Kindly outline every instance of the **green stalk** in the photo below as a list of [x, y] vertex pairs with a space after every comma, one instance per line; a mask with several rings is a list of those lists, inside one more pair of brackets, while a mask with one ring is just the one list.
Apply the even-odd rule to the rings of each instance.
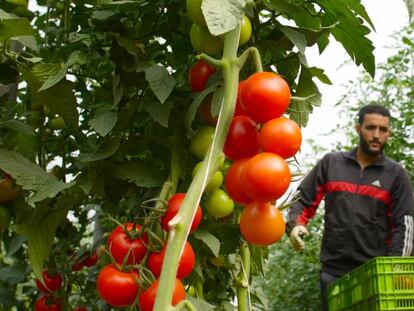
[[239, 68], [239, 64], [237, 56], [238, 44], [240, 33], [240, 23], [236, 28], [225, 35], [224, 49], [221, 64], [224, 78], [225, 92], [213, 141], [207, 153], [202, 166], [192, 181], [182, 205], [177, 215], [170, 222], [169, 240], [161, 273], [161, 277], [154, 309], [158, 311], [172, 311], [171, 303], [176, 274], [181, 253], [190, 230], [191, 224], [195, 214], [204, 189], [210, 176], [218, 169], [219, 159], [222, 155], [222, 151], [224, 144], [234, 111], [237, 95]]
[[238, 278], [237, 283], [238, 311], [246, 311], [250, 310], [249, 288], [250, 268], [250, 251], [247, 244], [243, 243], [240, 248], [241, 265], [241, 269]]

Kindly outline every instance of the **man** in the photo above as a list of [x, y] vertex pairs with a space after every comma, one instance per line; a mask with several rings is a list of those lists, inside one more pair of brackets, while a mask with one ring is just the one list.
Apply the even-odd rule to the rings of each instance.
[[287, 232], [294, 248], [300, 251], [304, 249], [303, 237], [308, 234], [305, 226], [309, 219], [313, 217], [320, 202], [325, 196], [325, 225], [320, 256], [321, 264], [321, 289], [323, 310], [327, 310], [327, 285], [339, 277], [349, 272], [372, 257], [383, 256], [410, 256], [413, 244], [413, 212], [414, 206], [413, 193], [408, 175], [400, 165], [383, 154], [383, 150], [390, 135], [390, 111], [379, 105], [367, 105], [360, 110], [356, 130], [359, 135], [359, 145], [349, 152], [334, 152], [326, 154], [303, 180], [298, 189], [298, 199], [291, 208], [287, 225]]

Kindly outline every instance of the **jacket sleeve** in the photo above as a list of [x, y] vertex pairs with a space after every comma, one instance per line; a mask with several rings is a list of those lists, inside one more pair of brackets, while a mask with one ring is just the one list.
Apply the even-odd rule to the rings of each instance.
[[412, 186], [408, 175], [402, 167], [400, 173], [392, 190], [391, 197], [391, 243], [390, 256], [410, 256], [413, 248], [413, 240], [414, 230], [413, 225], [414, 203]]
[[298, 188], [293, 200], [293, 204], [289, 211], [286, 232], [289, 235], [292, 229], [297, 225], [306, 225], [309, 219], [314, 217], [316, 210], [325, 194], [325, 188], [328, 164], [328, 156], [324, 156], [317, 164], [304, 178]]

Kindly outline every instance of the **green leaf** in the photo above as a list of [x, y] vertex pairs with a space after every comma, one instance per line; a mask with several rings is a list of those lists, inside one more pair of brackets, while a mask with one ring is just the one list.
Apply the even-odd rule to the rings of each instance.
[[17, 36], [13, 37], [13, 40], [17, 41], [23, 45], [34, 51], [38, 52], [38, 50], [39, 48], [35, 37], [31, 35], [27, 35], [23, 36]]
[[170, 115], [171, 105], [167, 104], [163, 104], [157, 101], [152, 101], [149, 99], [143, 101], [143, 106], [145, 110], [146, 111], [150, 114], [152, 118], [162, 126], [164, 127], [168, 127], [169, 117]]
[[35, 32], [27, 19], [19, 18], [15, 18], [13, 19], [4, 19], [0, 20], [0, 42], [4, 44], [10, 39], [14, 37], [23, 36], [30, 36], [35, 34]]
[[304, 54], [307, 45], [307, 41], [305, 35], [297, 31], [292, 27], [282, 26], [281, 24], [280, 30], [298, 49], [300, 53]]
[[154, 93], [161, 103], [163, 104], [172, 91], [175, 85], [175, 81], [166, 68], [158, 65], [154, 65], [145, 69], [145, 77]]
[[195, 230], [194, 237], [202, 241], [211, 250], [215, 257], [219, 257], [220, 245], [220, 241], [216, 237], [206, 230], [202, 229]]
[[315, 67], [313, 67], [309, 68], [309, 70], [312, 75], [312, 76], [316, 77], [322, 82], [328, 85], [332, 85], [332, 83], [327, 75], [325, 74], [323, 69]]
[[102, 136], [106, 136], [114, 127], [117, 123], [118, 117], [117, 113], [110, 111], [104, 111], [106, 112], [97, 113], [97, 114], [94, 118], [89, 121], [89, 125], [99, 134]]
[[6, 121], [0, 122], [0, 128], [7, 128], [24, 134], [32, 136], [35, 136], [36, 134], [31, 127], [27, 124], [23, 122], [15, 120], [10, 120]]
[[116, 178], [133, 182], [138, 186], [141, 187], [149, 188], [161, 186], [165, 178], [165, 177], [159, 169], [159, 168], [149, 163], [141, 161], [136, 161], [132, 162], [128, 162], [118, 163], [111, 165], [108, 169], [110, 175]]
[[29, 260], [36, 278], [42, 279], [42, 272], [44, 268], [44, 263], [49, 257], [54, 239], [57, 226], [66, 218], [68, 208], [54, 209], [47, 206], [42, 206], [44, 207], [34, 209], [33, 213], [25, 223], [20, 224], [16, 224], [15, 228], [17, 233], [25, 236], [28, 241], [28, 246]]
[[11, 285], [15, 285], [20, 283], [24, 281], [25, 278], [27, 273], [26, 272], [24, 266], [15, 265], [11, 267], [5, 267], [0, 269], [0, 281], [5, 282]]
[[309, 71], [306, 67], [302, 66], [297, 89], [296, 92], [295, 97], [301, 97], [299, 98], [292, 98], [288, 111], [291, 118], [296, 122], [303, 127], [307, 125], [308, 119], [313, 110], [313, 106], [320, 106], [322, 101], [321, 97], [322, 97], [316, 85], [312, 80], [312, 76]]
[[119, 136], [114, 138], [107, 138], [94, 152], [90, 153], [84, 153], [79, 156], [79, 160], [82, 162], [90, 162], [99, 161], [108, 158], [114, 154], [118, 149], [120, 145], [120, 140]]
[[10, 257], [14, 255], [23, 245], [27, 240], [24, 236], [19, 235], [15, 234], [17, 235], [14, 235], [9, 244], [9, 247], [7, 251], [7, 257]]
[[187, 298], [193, 305], [197, 311], [211, 311], [216, 310], [216, 306], [213, 305], [209, 303], [204, 300], [195, 298], [189, 295], [188, 294]]
[[410, 23], [413, 23], [414, 9], [414, 0], [404, 0], [408, 10], [409, 19]]
[[212, 35], [217, 36], [227, 32], [235, 28], [237, 24], [241, 23], [241, 18], [243, 14], [243, 7], [244, 1], [240, 0], [229, 0], [225, 1], [219, 0], [202, 0], [202, 10], [209, 30]]
[[10, 174], [15, 179], [17, 184], [24, 188], [22, 189], [34, 191], [34, 194], [29, 198], [29, 202], [34, 203], [42, 200], [46, 198], [52, 198], [62, 191], [71, 187], [75, 184], [73, 183], [65, 183], [59, 180], [54, 176], [50, 174], [18, 153], [0, 149], [0, 165], [1, 169]]

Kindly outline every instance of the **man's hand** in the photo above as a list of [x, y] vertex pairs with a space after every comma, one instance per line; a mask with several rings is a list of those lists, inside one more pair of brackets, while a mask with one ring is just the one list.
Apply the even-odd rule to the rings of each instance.
[[299, 251], [303, 251], [305, 247], [305, 244], [302, 238], [309, 234], [305, 226], [301, 225], [298, 225], [294, 227], [290, 234], [290, 240], [292, 245], [295, 250]]

